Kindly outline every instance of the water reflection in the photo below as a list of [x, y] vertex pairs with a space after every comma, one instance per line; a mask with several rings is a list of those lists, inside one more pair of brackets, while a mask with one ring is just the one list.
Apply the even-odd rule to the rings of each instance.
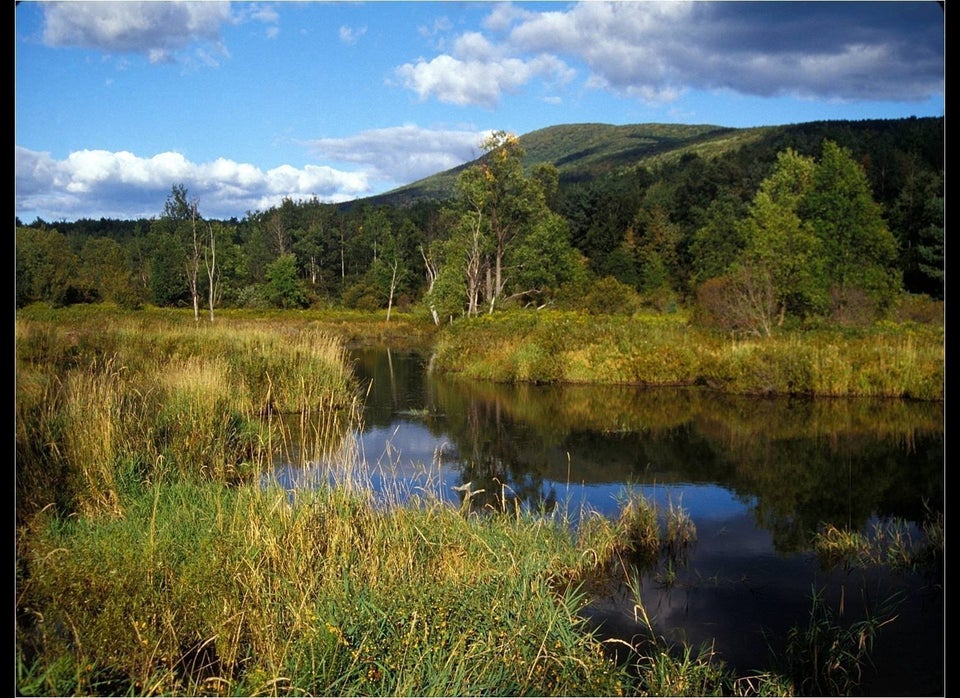
[[[509, 386], [464, 382], [430, 374], [424, 354], [366, 349], [355, 352], [355, 372], [368, 389], [362, 429], [348, 445], [357, 457], [339, 462], [365, 462], [371, 483], [396, 497], [423, 491], [456, 502], [465, 495], [454, 488], [469, 483], [473, 506], [500, 509], [516, 506], [547, 511], [562, 507], [575, 526], [581, 510], [616, 515], [625, 487], [638, 489], [661, 510], [680, 504], [697, 526], [697, 543], [669, 586], [652, 574], [643, 577], [642, 599], [660, 634], [698, 646], [709, 643], [720, 658], [745, 672], [764, 668], [771, 648], [780, 650], [789, 627], [808, 620], [812, 591], [826, 588], [826, 599], [850, 622], [862, 615], [864, 606], [897, 592], [906, 598], [898, 620], [885, 629], [876, 647], [877, 668], [863, 678], [868, 695], [935, 695], [943, 692], [943, 601], [941, 579], [910, 572], [821, 569], [811, 551], [811, 539], [822, 523], [864, 532], [874, 522], [898, 518], [917, 526], [928, 513], [944, 511], [943, 404], [896, 401], [763, 399], [723, 395], [701, 390], [579, 386]], [[614, 590], [587, 610], [607, 635], [628, 638], [643, 630], [633, 616], [633, 597], [622, 587]], [[290, 487], [332, 477], [323, 463], [277, 471]]]

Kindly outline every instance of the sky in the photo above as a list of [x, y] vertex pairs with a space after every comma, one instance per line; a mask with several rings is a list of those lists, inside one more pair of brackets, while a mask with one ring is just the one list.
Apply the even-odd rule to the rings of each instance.
[[633, 124], [652, 123], [707, 124], [738, 128], [828, 120], [939, 117], [944, 115], [944, 9], [934, 0], [832, 2], [588, 0], [584, 2], [220, 2], [27, 0], [15, 4], [15, 213], [22, 222], [158, 218], [174, 186], [182, 185], [204, 219], [236, 219], [291, 201], [344, 202], [381, 193], [470, 161], [482, 154], [481, 143], [493, 130], [522, 135], [553, 125], [579, 123]]

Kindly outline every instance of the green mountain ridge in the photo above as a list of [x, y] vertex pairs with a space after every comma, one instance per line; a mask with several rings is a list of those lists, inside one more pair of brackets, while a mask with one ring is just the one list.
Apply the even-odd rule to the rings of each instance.
[[[525, 152], [524, 167], [547, 163], [557, 166], [561, 182], [568, 183], [590, 179], [620, 168], [647, 166], [677, 159], [689, 153], [706, 157], [745, 145], [780, 127], [733, 128], [710, 125], [692, 125], [651, 123], [627, 125], [617, 125], [598, 123], [581, 123], [549, 126], [520, 136], [519, 141]], [[482, 157], [384, 193], [361, 200], [374, 205], [406, 205], [425, 200], [445, 200], [453, 194], [456, 178], [464, 170], [480, 161]]]
[[[908, 128], [913, 123], [942, 121], [942, 117], [909, 118], [902, 119], [847, 121], [823, 121], [760, 127], [736, 128], [705, 124], [696, 125], [653, 123], [618, 125], [599, 123], [576, 123], [550, 126], [519, 136], [519, 141], [525, 152], [523, 163], [527, 168], [546, 163], [557, 166], [561, 184], [583, 182], [614, 172], [640, 167], [653, 169], [691, 155], [706, 159], [724, 155], [751, 145], [768, 147], [762, 150], [773, 152], [787, 146], [819, 143], [824, 137], [844, 140], [843, 135], [861, 131], [875, 133]], [[482, 156], [474, 160], [380, 194], [350, 202], [350, 206], [357, 204], [404, 206], [424, 201], [444, 201], [453, 195], [457, 176], [464, 170], [482, 160]]]

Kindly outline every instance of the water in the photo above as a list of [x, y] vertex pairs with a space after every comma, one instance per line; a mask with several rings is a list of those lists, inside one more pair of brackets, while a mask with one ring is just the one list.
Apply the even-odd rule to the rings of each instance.
[[[665, 513], [672, 505], [685, 511], [696, 525], [696, 541], [675, 565], [642, 575], [641, 600], [658, 636], [708, 650], [742, 674], [771, 668], [771, 651], [782, 654], [789, 629], [808, 627], [814, 594], [821, 595], [836, 624], [848, 627], [894, 594], [900, 599], [896, 620], [883, 627], [860, 682], [865, 695], [944, 695], [944, 628], [942, 570], [910, 572], [885, 568], [831, 569], [819, 563], [809, 543], [822, 522], [867, 533], [891, 521], [903, 521], [917, 543], [922, 537], [918, 525], [930, 511], [944, 511], [943, 405], [894, 401], [746, 398], [693, 389], [575, 386], [501, 386], [431, 375], [424, 353], [359, 348], [354, 354], [356, 373], [367, 388], [362, 428], [348, 441], [375, 486], [393, 501], [421, 492], [460, 504], [467, 484], [474, 508], [522, 507], [532, 511], [561, 512], [576, 526], [582, 513], [616, 516], [626, 491], [639, 492]], [[632, 640], [648, 631], [635, 615], [633, 591], [623, 584], [609, 589], [584, 611], [602, 635]], [[280, 467], [276, 474], [291, 489], [336, 477], [326, 463]]]

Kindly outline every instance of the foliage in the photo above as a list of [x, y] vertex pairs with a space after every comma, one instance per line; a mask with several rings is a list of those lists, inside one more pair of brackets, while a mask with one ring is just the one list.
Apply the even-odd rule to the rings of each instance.
[[44, 301], [57, 305], [63, 305], [70, 302], [77, 286], [75, 277], [78, 264], [76, 256], [71, 250], [64, 235], [55, 229], [16, 227], [16, 303], [19, 308], [36, 301]]
[[616, 315], [620, 314], [629, 315], [639, 310], [640, 300], [639, 294], [630, 286], [610, 276], [597, 279], [590, 285], [578, 306], [588, 313], [594, 315], [607, 314]]
[[288, 309], [307, 307], [308, 301], [305, 287], [297, 274], [296, 265], [296, 257], [292, 254], [286, 254], [278, 258], [269, 264], [266, 271], [265, 299], [275, 307]]
[[900, 291], [901, 273], [893, 267], [897, 256], [897, 242], [884, 220], [881, 207], [873, 198], [865, 173], [849, 151], [830, 141], [825, 141], [820, 159], [814, 171], [810, 189], [804, 195], [798, 207], [799, 215], [809, 221], [819, 242], [819, 255], [827, 287], [838, 289], [832, 304], [834, 315], [842, 313], [849, 291], [860, 289], [868, 293], [880, 309], [886, 308]]

